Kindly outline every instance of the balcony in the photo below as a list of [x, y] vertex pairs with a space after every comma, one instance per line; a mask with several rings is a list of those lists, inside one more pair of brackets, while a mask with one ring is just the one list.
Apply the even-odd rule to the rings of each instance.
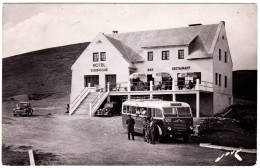
[[160, 94], [176, 92], [177, 93], [187, 93], [200, 91], [203, 92], [213, 92], [213, 83], [205, 81], [201, 81], [198, 79], [193, 84], [191, 81], [187, 81], [179, 82], [174, 80], [171, 82], [152, 81], [144, 83], [145, 82], [133, 83], [127, 82], [115, 83], [117, 84], [111, 83], [107, 83], [107, 87], [101, 86], [96, 86], [97, 90], [108, 91], [110, 92], [110, 94], [114, 95], [122, 93], [129, 93], [142, 94], [147, 93], [145, 94], [152, 93], [162, 93]]

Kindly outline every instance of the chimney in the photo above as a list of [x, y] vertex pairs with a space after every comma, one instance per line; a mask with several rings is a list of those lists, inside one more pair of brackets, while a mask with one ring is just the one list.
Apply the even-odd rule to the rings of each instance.
[[113, 34], [117, 34], [119, 32], [116, 30], [111, 32], [113, 32]]
[[196, 23], [198, 24], [189, 24], [189, 27], [196, 26], [201, 26], [203, 24], [200, 23]]

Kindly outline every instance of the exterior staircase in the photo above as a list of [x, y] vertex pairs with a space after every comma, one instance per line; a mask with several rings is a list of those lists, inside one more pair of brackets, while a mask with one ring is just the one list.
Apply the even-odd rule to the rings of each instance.
[[74, 115], [89, 115], [90, 113], [90, 103], [92, 103], [94, 99], [98, 96], [99, 93], [97, 92], [90, 92], [87, 96], [81, 103], [77, 108], [74, 113]]

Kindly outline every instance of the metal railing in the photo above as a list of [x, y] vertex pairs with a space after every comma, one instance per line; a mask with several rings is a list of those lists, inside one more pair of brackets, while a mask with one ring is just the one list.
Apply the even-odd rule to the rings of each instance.
[[106, 92], [105, 88], [99, 88], [99, 90], [98, 94], [93, 100], [90, 104], [90, 110], [89, 108], [90, 116], [93, 116], [95, 112], [98, 108], [108, 95], [109, 93], [110, 92]]
[[[191, 90], [198, 90], [209, 91], [213, 91], [213, 83], [205, 81], [201, 81], [197, 80], [196, 81], [188, 80], [180, 80], [176, 81], [175, 80], [171, 81], [164, 81], [136, 82], [128, 83], [130, 82], [125, 82], [113, 84], [110, 84], [110, 91], [146, 91], [165, 90], [173, 90], [171, 91], [178, 90], [186, 90], [184, 91]], [[122, 87], [122, 84], [124, 84], [124, 87]]]
[[70, 102], [70, 106], [69, 115], [73, 115], [72, 114], [84, 99], [88, 94], [89, 92], [89, 87], [84, 87], [82, 91], [80, 93], [72, 102], [71, 104]]

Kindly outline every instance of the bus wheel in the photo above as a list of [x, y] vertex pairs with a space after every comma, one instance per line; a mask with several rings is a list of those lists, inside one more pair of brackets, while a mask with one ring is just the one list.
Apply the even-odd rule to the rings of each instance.
[[187, 143], [189, 139], [189, 134], [187, 134], [183, 136], [183, 141]]

